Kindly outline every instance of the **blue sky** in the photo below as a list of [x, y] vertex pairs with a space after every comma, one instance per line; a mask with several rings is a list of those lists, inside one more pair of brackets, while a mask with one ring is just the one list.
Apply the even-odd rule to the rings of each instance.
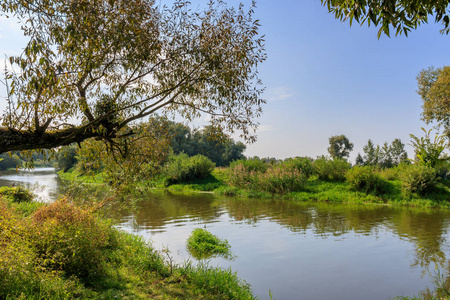
[[[421, 100], [416, 91], [416, 77], [419, 70], [433, 66], [450, 65], [450, 36], [440, 34], [441, 25], [433, 23], [422, 26], [407, 37], [399, 36], [377, 38], [377, 28], [355, 24], [351, 28], [348, 22], [341, 23], [321, 5], [320, 0], [297, 1], [291, 0], [277, 1], [259, 0], [254, 16], [260, 20], [262, 25], [260, 32], [266, 36], [267, 61], [260, 66], [260, 74], [266, 88], [265, 96], [267, 100], [263, 115], [259, 120], [261, 124], [257, 142], [247, 147], [246, 155], [265, 157], [315, 156], [327, 154], [328, 138], [333, 135], [345, 134], [355, 146], [350, 158], [355, 158], [369, 138], [379, 144], [399, 138], [406, 144], [410, 142], [409, 133], [421, 135], [421, 127], [426, 125], [420, 120]], [[13, 55], [24, 46], [18, 26], [11, 21], [0, 17], [0, 54]], [[251, 1], [243, 1], [248, 5]], [[3, 101], [0, 97], [0, 107]]]
[[267, 88], [265, 96], [268, 102], [264, 109], [258, 141], [247, 148], [247, 155], [285, 157], [302, 155], [313, 156], [327, 154], [328, 138], [333, 135], [345, 134], [355, 146], [351, 156], [355, 158], [369, 138], [380, 144], [399, 138], [406, 144], [410, 142], [409, 133], [421, 135], [421, 127], [426, 125], [420, 120], [421, 100], [417, 92], [416, 77], [419, 71], [433, 65], [437, 67], [450, 64], [450, 36], [440, 35], [441, 25], [433, 23], [422, 26], [407, 36], [377, 38], [378, 29], [354, 23], [352, 27], [335, 19], [319, 1], [266, 1], [258, 1], [256, 13], [262, 24], [261, 32], [265, 33], [268, 59], [261, 68], [261, 76]]

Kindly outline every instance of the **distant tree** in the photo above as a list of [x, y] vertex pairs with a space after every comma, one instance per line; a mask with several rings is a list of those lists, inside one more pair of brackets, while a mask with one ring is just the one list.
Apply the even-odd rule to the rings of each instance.
[[356, 158], [355, 164], [357, 165], [361, 165], [360, 166], [364, 165], [364, 160], [360, 153], [359, 152]]
[[396, 166], [402, 163], [409, 163], [408, 157], [407, 153], [405, 149], [405, 145], [402, 143], [400, 139], [395, 139], [391, 144], [390, 148], [390, 152], [391, 154], [393, 166]]
[[345, 135], [340, 135], [336, 136], [333, 136], [329, 138], [329, 142], [330, 146], [328, 149], [328, 151], [330, 155], [333, 159], [344, 159], [348, 158], [350, 153], [353, 149], [353, 145], [348, 139]]
[[200, 154], [209, 158], [218, 166], [228, 166], [231, 161], [245, 158], [244, 157], [243, 153], [247, 147], [241, 142], [236, 142], [223, 132], [220, 127], [206, 126], [201, 130], [192, 130], [187, 126], [180, 123], [170, 122], [169, 129], [172, 139], [171, 144], [174, 154], [186, 153], [189, 156]]
[[365, 154], [363, 158], [364, 162], [364, 165], [376, 166], [379, 162], [380, 148], [378, 144], [375, 148], [375, 146], [372, 141], [373, 140], [369, 139], [367, 145], [363, 146], [363, 151]]
[[12, 168], [17, 168], [19, 165], [20, 167], [21, 162], [17, 154], [15, 153], [4, 153], [0, 155], [0, 170], [6, 170]]
[[444, 66], [446, 67], [436, 69], [432, 67], [423, 70], [417, 75], [418, 89], [418, 93], [421, 97], [423, 101], [423, 106], [422, 119], [428, 124], [432, 122], [437, 122], [438, 127], [442, 127], [446, 135], [450, 138], [450, 66]]
[[448, 34], [450, 21], [448, 10], [449, 0], [348, 0], [321, 0], [322, 4], [328, 8], [329, 12], [334, 13], [336, 18], [342, 21], [347, 19], [352, 24], [353, 20], [361, 24], [365, 22], [370, 26], [372, 24], [376, 26], [380, 26], [378, 33], [378, 37], [383, 33], [389, 36], [391, 27], [396, 34], [403, 34], [407, 35], [411, 29], [415, 29], [420, 25], [424, 23], [428, 23], [429, 16], [433, 16], [436, 22], [441, 22], [445, 28], [441, 31]]
[[57, 167], [65, 172], [66, 172], [71, 168], [76, 165], [78, 161], [76, 157], [78, 146], [75, 144], [73, 144], [68, 146], [64, 146], [59, 149], [55, 155], [55, 157], [56, 167]]
[[381, 148], [379, 152], [379, 163], [380, 167], [385, 168], [389, 168], [393, 167], [393, 159], [392, 157], [391, 148], [390, 146], [386, 141]]

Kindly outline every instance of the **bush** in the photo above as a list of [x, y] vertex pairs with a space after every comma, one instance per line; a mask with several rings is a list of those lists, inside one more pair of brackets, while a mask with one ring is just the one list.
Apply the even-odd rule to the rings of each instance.
[[308, 178], [314, 174], [314, 167], [312, 162], [313, 160], [307, 157], [297, 157], [293, 158], [289, 158], [284, 161], [282, 164], [288, 168], [297, 170], [298, 171], [302, 172], [302, 174]]
[[351, 188], [368, 193], [380, 194], [385, 192], [387, 187], [387, 182], [381, 178], [380, 173], [376, 172], [374, 168], [369, 166], [355, 166], [346, 173], [346, 181], [350, 184]]
[[278, 165], [268, 169], [265, 173], [258, 174], [256, 183], [260, 190], [268, 192], [274, 194], [285, 194], [291, 192], [298, 191], [304, 188], [307, 178], [304, 173], [294, 168], [288, 168], [283, 165]]
[[221, 255], [227, 257], [231, 255], [230, 250], [230, 246], [227, 240], [223, 240], [214, 235], [208, 231], [202, 228], [198, 228], [193, 230], [187, 241], [187, 247], [192, 255], [197, 258], [206, 258], [210, 257], [214, 255]]
[[214, 169], [215, 165], [210, 159], [202, 155], [197, 155], [190, 157], [186, 154], [182, 153], [181, 154], [172, 156], [170, 157], [168, 162], [164, 169], [164, 174], [166, 177], [167, 184], [171, 184], [181, 182], [189, 181], [197, 179], [202, 179], [208, 177]]
[[314, 172], [318, 177], [319, 179], [327, 181], [341, 181], [345, 180], [347, 171], [350, 169], [350, 164], [346, 160], [340, 159], [331, 159], [323, 156], [318, 158], [313, 162]]
[[435, 187], [436, 181], [436, 170], [428, 166], [417, 164], [407, 166], [403, 166], [400, 170], [400, 179], [402, 183], [402, 188], [403, 192], [407, 194], [416, 193], [423, 196], [426, 192], [431, 191]]
[[42, 267], [55, 270], [62, 270], [67, 276], [74, 275], [83, 280], [94, 278], [102, 274], [104, 257], [101, 252], [109, 245], [110, 226], [103, 222], [100, 222], [94, 214], [90, 211], [73, 205], [65, 199], [62, 199], [39, 209], [34, 215], [29, 229], [31, 240], [36, 251], [41, 260]]
[[29, 202], [33, 200], [34, 196], [33, 194], [26, 189], [25, 189], [21, 187], [13, 187], [3, 186], [5, 187], [0, 187], [0, 196], [3, 196], [7, 199], [13, 202], [19, 203], [24, 202]]

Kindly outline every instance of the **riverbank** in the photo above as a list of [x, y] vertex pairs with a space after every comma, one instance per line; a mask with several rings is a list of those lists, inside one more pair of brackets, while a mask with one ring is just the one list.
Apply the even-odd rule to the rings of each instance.
[[19, 188], [4, 188], [0, 197], [0, 278], [0, 299], [71, 299], [75, 298], [108, 299], [254, 299], [249, 287], [230, 270], [224, 270], [201, 264], [195, 267], [188, 263], [182, 266], [173, 264], [170, 252], [158, 253], [140, 237], [120, 231], [101, 216], [100, 208], [104, 204], [92, 204], [88, 206], [76, 206], [66, 198], [47, 205], [30, 201]]
[[[402, 182], [397, 179], [393, 180], [383, 179], [383, 190], [375, 192], [355, 190], [351, 184], [346, 181], [334, 181], [322, 180], [315, 176], [308, 179], [304, 184], [301, 191], [289, 192], [284, 194], [264, 192], [260, 190], [240, 188], [229, 184], [229, 170], [222, 168], [215, 168], [209, 177], [203, 179], [173, 184], [166, 186], [164, 178], [160, 178], [152, 181], [151, 180], [134, 183], [136, 188], [143, 189], [149, 188], [156, 189], [166, 189], [170, 191], [181, 192], [209, 192], [227, 196], [237, 196], [251, 198], [271, 199], [278, 198], [289, 200], [302, 201], [329, 202], [359, 204], [375, 204], [401, 206], [409, 206], [450, 209], [450, 181], [440, 181], [436, 182], [435, 187], [424, 195], [413, 193], [405, 193], [402, 190]], [[58, 173], [61, 179], [70, 181], [74, 180], [79, 182], [105, 184], [103, 173], [99, 173], [93, 176], [86, 176], [76, 171], [72, 170], [65, 173], [60, 171]]]

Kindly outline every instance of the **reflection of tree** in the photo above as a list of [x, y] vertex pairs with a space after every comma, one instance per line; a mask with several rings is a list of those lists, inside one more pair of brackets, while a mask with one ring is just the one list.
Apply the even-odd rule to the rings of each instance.
[[435, 210], [410, 210], [404, 209], [400, 211], [392, 221], [394, 226], [393, 229], [399, 236], [404, 237], [411, 241], [415, 246], [416, 257], [411, 266], [415, 266], [419, 265], [424, 268], [428, 268], [431, 263], [433, 263], [439, 266], [443, 266], [445, 262], [445, 254], [442, 250], [442, 246], [445, 241], [444, 235], [446, 232], [446, 224], [448, 221], [448, 215], [441, 211]]

